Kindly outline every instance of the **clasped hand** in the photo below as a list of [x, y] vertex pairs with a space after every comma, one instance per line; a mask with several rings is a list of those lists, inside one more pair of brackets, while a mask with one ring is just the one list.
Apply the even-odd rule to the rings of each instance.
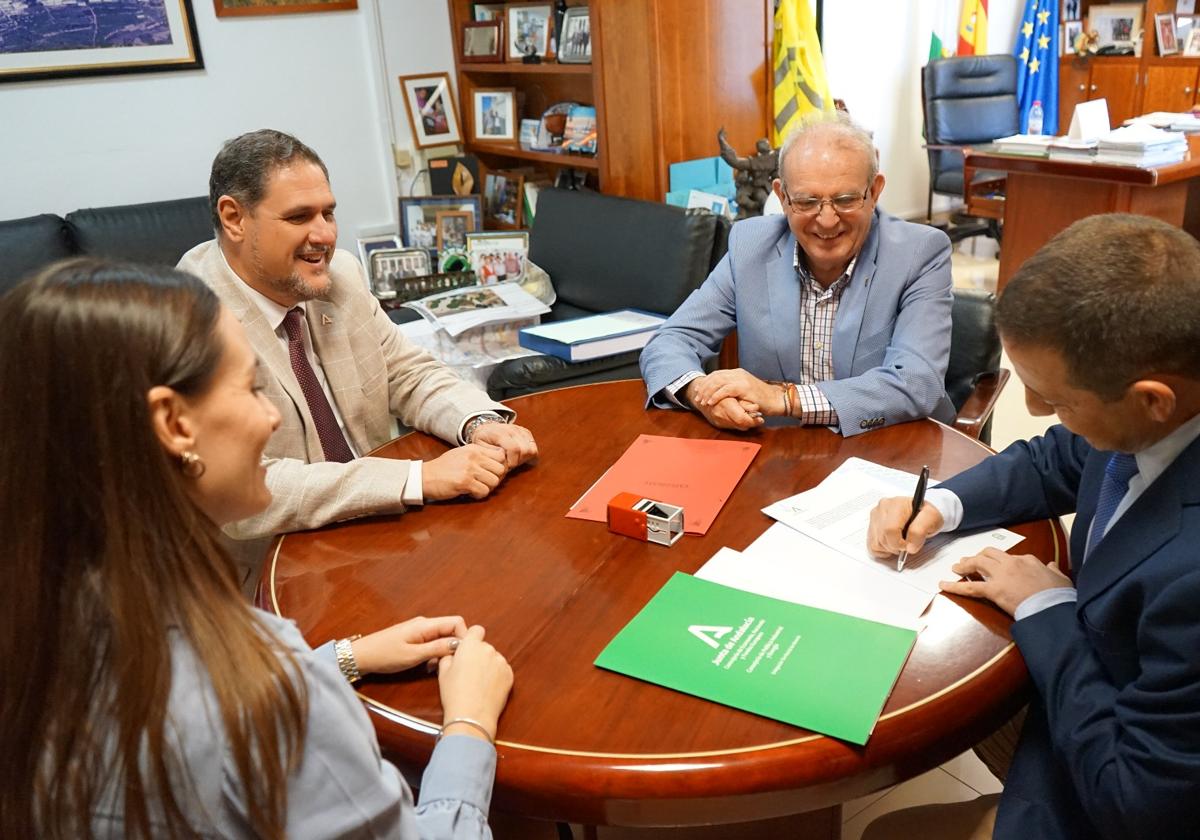
[[[1012, 555], [994, 548], [988, 548], [976, 555], [962, 558], [950, 570], [964, 576], [978, 576], [981, 580], [940, 581], [939, 586], [945, 592], [990, 600], [1012, 616], [1025, 598], [1045, 589], [1072, 586], [1071, 581], [1051, 563], [1044, 563], [1034, 555]], [[877, 557], [893, 556], [906, 549], [911, 555], [919, 552], [928, 538], [939, 532], [944, 524], [942, 514], [927, 501], [909, 527], [905, 538], [900, 535], [912, 509], [912, 500], [904, 497], [882, 499], [871, 512], [868, 534], [868, 550]]]
[[688, 402], [714, 426], [720, 428], [747, 430], [761, 426], [764, 422], [764, 415], [782, 415], [784, 411], [783, 393], [779, 388], [759, 379], [742, 368], [717, 371], [690, 381], [683, 390]]
[[[482, 724], [494, 740], [500, 714], [506, 703], [513, 681], [513, 672], [505, 658], [484, 640], [485, 629], [477, 624], [468, 628], [461, 616], [444, 616], [432, 618], [417, 617], [355, 640], [352, 647], [360, 673], [392, 673], [408, 669], [424, 662], [437, 665], [439, 685], [445, 719], [468, 718]], [[477, 735], [482, 734], [468, 727], [455, 727], [455, 734]]]
[[450, 450], [435, 459], [425, 462], [422, 473], [422, 491], [425, 499], [431, 501], [444, 500], [466, 495], [480, 500], [489, 495], [509, 471], [535, 458], [538, 453], [536, 443], [531, 432], [524, 427], [501, 423], [487, 423], [477, 428], [470, 443]]

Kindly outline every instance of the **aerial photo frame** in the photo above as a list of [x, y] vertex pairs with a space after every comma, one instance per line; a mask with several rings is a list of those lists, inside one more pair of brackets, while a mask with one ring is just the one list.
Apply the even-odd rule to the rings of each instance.
[[55, 6], [13, 4], [4, 10], [4, 28], [0, 30], [0, 83], [134, 73], [203, 69], [204, 65], [196, 30], [191, 0], [146, 0], [133, 9], [127, 4], [62, 4]]

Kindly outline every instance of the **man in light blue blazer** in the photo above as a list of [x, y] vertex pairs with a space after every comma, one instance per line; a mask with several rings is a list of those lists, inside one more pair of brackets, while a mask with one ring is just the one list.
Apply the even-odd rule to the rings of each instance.
[[[1200, 451], [1200, 243], [1182, 230], [1148, 217], [1114, 214], [1083, 219], [1055, 237], [1016, 272], [997, 305], [997, 326], [1033, 415], [1057, 414], [1061, 423], [1040, 437], [1020, 442], [930, 490], [905, 539], [900, 534], [911, 511], [911, 499], [886, 499], [873, 511], [868, 546], [878, 555], [917, 550], [931, 534], [1076, 514], [1070, 537], [1070, 579], [1041, 558], [989, 549], [959, 561], [952, 571], [973, 578], [942, 583], [946, 592], [989, 599], [1014, 617], [1011, 633], [1023, 656], [1035, 690], [996, 811], [994, 798], [894, 813], [874, 823], [863, 838], [993, 836], [1000, 839], [1195, 838], [1200, 824]], [[940, 827], [953, 823], [963, 828], [954, 835]]]
[[[949, 239], [940, 230], [895, 219], [876, 206], [885, 183], [870, 136], [842, 114], [817, 114], [789, 136], [781, 149], [774, 189], [785, 209], [784, 215], [748, 219], [733, 226], [727, 255], [650, 340], [640, 358], [650, 406], [694, 408], [717, 427], [746, 430], [762, 424], [765, 416], [789, 416], [805, 423], [832, 426], [848, 436], [886, 425], [931, 416], [949, 423], [956, 413], [943, 387], [950, 347], [952, 305]], [[719, 351], [722, 341], [736, 328], [740, 368], [704, 375], [703, 368]]]

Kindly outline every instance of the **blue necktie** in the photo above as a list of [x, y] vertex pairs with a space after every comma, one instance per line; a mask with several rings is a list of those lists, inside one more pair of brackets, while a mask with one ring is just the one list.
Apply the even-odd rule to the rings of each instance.
[[1135, 456], [1123, 453], [1113, 453], [1105, 469], [1105, 475], [1100, 488], [1096, 511], [1093, 521], [1088, 556], [1103, 537], [1105, 530], [1117, 508], [1127, 491], [1129, 481], [1138, 471]]

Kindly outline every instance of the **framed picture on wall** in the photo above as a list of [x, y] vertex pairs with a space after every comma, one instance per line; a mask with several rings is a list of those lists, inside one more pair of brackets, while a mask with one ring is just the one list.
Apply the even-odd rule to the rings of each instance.
[[591, 47], [590, 20], [588, 7], [568, 7], [563, 16], [561, 33], [559, 37], [557, 54], [559, 63], [591, 63]]
[[421, 75], [401, 76], [399, 80], [413, 133], [415, 145], [419, 148], [462, 143], [462, 138], [457, 110], [451, 89], [449, 75], [442, 72]]
[[482, 142], [511, 143], [516, 140], [518, 131], [516, 107], [516, 91], [512, 88], [500, 89], [477, 89], [473, 91], [472, 131], [474, 140]]
[[41, 3], [4, 3], [0, 13], [0, 83], [143, 72], [202, 69], [204, 65], [197, 36], [191, 0], [158, 0], [158, 2], [137, 4], [138, 21], [136, 28], [130, 24], [131, 13], [126, 4], [106, 3], [58, 5], [52, 13]]
[[506, 14], [506, 26], [507, 56], [509, 61], [521, 61], [528, 56], [537, 56], [544, 59], [551, 56], [550, 38], [553, 18], [553, 7], [549, 4], [526, 4], [509, 4]]
[[1173, 14], [1155, 14], [1155, 27], [1159, 52], [1159, 56], [1173, 55], [1179, 52], [1178, 40], [1175, 25], [1175, 19]]
[[463, 26], [462, 51], [462, 61], [466, 63], [475, 62], [503, 62], [503, 53], [502, 20], [478, 22], [466, 22]]
[[294, 13], [305, 13], [341, 10], [352, 10], [358, 8], [357, 0], [213, 0], [217, 17], [238, 16], [253, 16]]

